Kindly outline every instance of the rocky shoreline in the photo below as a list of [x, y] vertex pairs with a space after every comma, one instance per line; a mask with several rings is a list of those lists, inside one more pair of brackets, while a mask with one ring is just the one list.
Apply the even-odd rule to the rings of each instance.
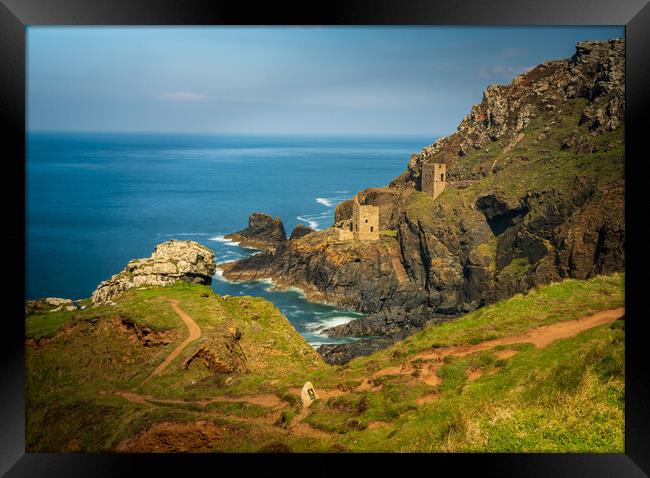
[[355, 342], [347, 344], [323, 344], [315, 349], [323, 358], [325, 362], [331, 365], [343, 365], [356, 357], [369, 355], [379, 350], [389, 347], [402, 338], [406, 337], [406, 333], [394, 336], [390, 336], [361, 339]]

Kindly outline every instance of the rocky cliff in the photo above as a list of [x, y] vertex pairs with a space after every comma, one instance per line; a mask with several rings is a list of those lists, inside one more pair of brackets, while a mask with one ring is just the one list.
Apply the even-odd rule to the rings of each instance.
[[[439, 140], [411, 158], [405, 171], [386, 188], [371, 188], [360, 193], [360, 203], [380, 206], [380, 241], [370, 243], [337, 241], [333, 230], [319, 231], [282, 244], [277, 250], [226, 265], [226, 277], [237, 279], [271, 277], [288, 285], [298, 285], [307, 289], [313, 298], [347, 306], [368, 314], [365, 318], [328, 330], [331, 335], [390, 335], [419, 328], [428, 322], [444, 320], [538, 285], [570, 277], [583, 278], [624, 269], [625, 224], [624, 211], [624, 40], [579, 43], [571, 59], [546, 62], [513, 79], [512, 84], [488, 86], [481, 103], [472, 107], [454, 134]], [[420, 165], [427, 160], [447, 163], [448, 179], [446, 191], [435, 200], [419, 191]], [[349, 200], [336, 207], [336, 222], [348, 218], [352, 214]]]
[[123, 271], [100, 283], [91, 296], [93, 304], [110, 303], [114, 298], [130, 288], [149, 286], [165, 286], [179, 281], [183, 281], [194, 284], [211, 284], [212, 278], [216, 271], [216, 263], [214, 253], [209, 249], [193, 241], [171, 240], [157, 245], [149, 258], [131, 260]]
[[561, 149], [584, 153], [593, 153], [595, 138], [624, 126], [624, 73], [625, 45], [623, 40], [610, 40], [602, 42], [590, 41], [577, 43], [575, 55], [566, 60], [550, 61], [539, 65], [528, 72], [515, 77], [510, 85], [491, 85], [484, 91], [482, 103], [472, 106], [471, 111], [459, 125], [456, 133], [440, 139], [411, 158], [406, 172], [391, 183], [393, 187], [419, 184], [420, 163], [427, 161], [446, 162], [450, 181], [476, 180], [505, 168], [508, 164], [491, 164], [488, 157], [496, 159], [494, 153], [498, 149], [510, 151], [535, 130], [537, 141], [544, 144], [560, 128], [566, 133], [562, 138]]

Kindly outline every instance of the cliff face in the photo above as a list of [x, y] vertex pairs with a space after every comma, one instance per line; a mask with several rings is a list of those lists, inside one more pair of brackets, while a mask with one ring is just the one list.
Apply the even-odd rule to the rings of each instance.
[[[515, 77], [510, 85], [492, 85], [485, 89], [482, 102], [472, 107], [471, 111], [459, 125], [456, 133], [440, 139], [411, 158], [406, 172], [391, 183], [392, 187], [415, 186], [419, 183], [420, 164], [425, 161], [447, 162], [448, 179], [452, 181], [467, 180], [477, 180], [493, 172], [496, 165], [492, 166], [489, 161], [470, 161], [468, 157], [475, 156], [477, 152], [483, 152], [479, 159], [494, 158], [492, 144], [497, 143], [503, 150], [510, 151], [534, 129], [539, 130], [540, 142], [545, 141], [544, 133], [563, 128], [575, 129], [579, 136], [573, 138], [567, 133], [565, 149], [572, 149], [576, 140], [590, 146], [595, 135], [611, 132], [624, 125], [624, 61], [625, 47], [623, 39], [601, 42], [590, 41], [578, 43], [575, 54], [568, 60], [550, 61], [539, 65], [527, 73]], [[567, 107], [577, 114], [577, 124], [566, 124], [561, 120], [568, 119]], [[539, 122], [540, 118], [549, 118], [547, 123]], [[498, 168], [503, 170], [504, 164], [500, 164]]]
[[156, 246], [153, 253], [149, 258], [135, 259], [129, 262], [124, 270], [107, 280], [100, 283], [92, 295], [92, 304], [99, 304], [108, 303], [128, 289], [146, 286], [165, 286], [180, 281], [196, 284], [202, 284], [209, 285], [216, 270], [216, 264], [214, 254], [211, 250], [193, 241], [170, 240]]
[[[583, 278], [624, 269], [624, 44], [623, 40], [578, 43], [575, 55], [566, 60], [549, 61], [514, 79], [510, 85], [488, 86], [481, 103], [474, 106], [453, 134], [440, 140], [411, 157], [406, 171], [385, 188], [362, 191], [360, 203], [380, 206], [381, 239], [376, 243], [338, 242], [332, 230], [320, 231], [285, 243], [274, 252], [265, 253], [226, 266], [225, 276], [233, 278], [272, 277], [282, 283], [306, 287], [314, 298], [348, 306], [369, 314], [364, 318], [329, 330], [332, 335], [389, 335], [422, 326], [429, 321], [457, 315], [539, 285], [569, 277]], [[447, 163], [448, 188], [435, 200], [418, 190], [420, 165], [427, 160]], [[336, 208], [336, 221], [349, 218], [351, 210], [348, 200]]]

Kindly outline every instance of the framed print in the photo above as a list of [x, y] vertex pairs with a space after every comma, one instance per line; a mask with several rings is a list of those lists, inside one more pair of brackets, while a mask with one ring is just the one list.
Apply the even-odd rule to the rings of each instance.
[[4, 353], [1, 471], [9, 476], [138, 474], [155, 469], [179, 474], [194, 466], [225, 467], [330, 475], [353, 466], [363, 472], [397, 473], [410, 468], [477, 466], [488, 476], [648, 476], [648, 375], [644, 366], [642, 216], [647, 93], [650, 7], [644, 2], [547, 2], [542, 10], [529, 2], [450, 3], [333, 2], [311, 12], [280, 6], [252, 9], [226, 2], [142, 2], [4, 2], [2, 9], [3, 103], [8, 171], [5, 189], [10, 270]]

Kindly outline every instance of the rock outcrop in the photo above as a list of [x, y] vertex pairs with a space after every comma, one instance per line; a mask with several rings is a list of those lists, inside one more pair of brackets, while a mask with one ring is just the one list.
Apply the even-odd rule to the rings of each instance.
[[71, 299], [64, 298], [48, 297], [50, 298], [45, 298], [33, 300], [25, 300], [25, 311], [26, 315], [38, 312], [56, 312], [61, 310], [70, 311], [78, 310], [78, 306], [73, 304]]
[[216, 270], [215, 254], [208, 248], [193, 241], [170, 240], [156, 246], [153, 253], [149, 258], [135, 259], [129, 262], [123, 271], [100, 283], [91, 296], [93, 304], [110, 303], [114, 298], [130, 288], [148, 286], [165, 286], [180, 281], [196, 284], [210, 285]]
[[273, 218], [272, 216], [258, 212], [250, 214], [248, 221], [248, 227], [238, 232], [226, 235], [225, 238], [238, 242], [241, 246], [263, 249], [268, 249], [273, 250], [280, 244], [284, 243], [287, 239], [283, 223], [280, 218]]
[[223, 335], [205, 339], [183, 360], [182, 365], [183, 369], [188, 369], [193, 365], [204, 367], [212, 373], [219, 374], [246, 373], [248, 370], [246, 357], [239, 343], [242, 335]]
[[401, 339], [405, 338], [408, 334], [408, 329], [395, 334], [378, 337], [363, 339], [351, 343], [341, 344], [324, 344], [319, 346], [316, 350], [323, 358], [326, 363], [333, 365], [341, 365], [345, 364], [355, 357], [370, 355], [379, 350], [389, 347]]
[[315, 231], [315, 230], [309, 227], [302, 224], [297, 224], [293, 230], [290, 236], [290, 240], [294, 240], [302, 237]]
[[[429, 323], [442, 321], [542, 284], [566, 278], [586, 278], [625, 269], [624, 169], [624, 40], [579, 43], [572, 58], [544, 63], [515, 78], [510, 85], [488, 86], [481, 103], [474, 106], [453, 134], [412, 155], [406, 171], [385, 188], [370, 188], [359, 194], [360, 202], [380, 207], [381, 239], [374, 244], [338, 241], [333, 230], [318, 231], [292, 241], [275, 250], [229, 264], [224, 276], [235, 279], [270, 278], [288, 286], [296, 285], [308, 291], [311, 298], [345, 306], [367, 314], [364, 318], [328, 330], [329, 335], [390, 336], [416, 330]], [[425, 160], [447, 163], [447, 189], [435, 200], [419, 190], [420, 168]], [[323, 354], [338, 362], [375, 346], [369, 341], [322, 349]], [[335, 222], [350, 218], [350, 200], [336, 207]]]

